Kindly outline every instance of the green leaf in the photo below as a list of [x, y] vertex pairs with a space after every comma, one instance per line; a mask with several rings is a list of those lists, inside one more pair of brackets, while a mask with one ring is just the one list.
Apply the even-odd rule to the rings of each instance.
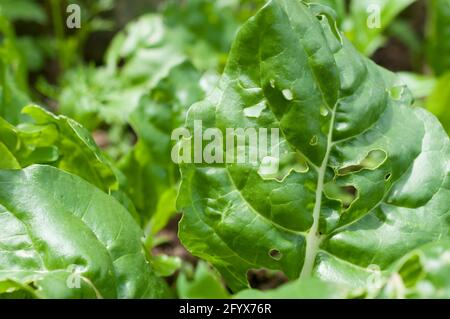
[[327, 6], [331, 7], [336, 13], [337, 15], [337, 21], [340, 27], [346, 16], [347, 12], [346, 11], [346, 5], [344, 0], [318, 0], [312, 1], [314, 0], [309, 0], [304, 2], [309, 3], [318, 3]]
[[261, 291], [254, 289], [243, 290], [234, 296], [235, 299], [342, 299], [348, 297], [350, 293], [349, 289], [339, 285], [325, 282], [315, 278], [310, 278], [302, 281], [299, 280], [286, 284], [278, 288], [267, 291]]
[[37, 3], [33, 0], [0, 0], [0, 14], [10, 20], [15, 21], [17, 20], [34, 22], [42, 24], [46, 22], [46, 14], [42, 6]]
[[450, 104], [450, 92], [449, 88], [450, 78], [450, 71], [438, 79], [431, 93], [425, 103], [428, 110], [437, 116], [448, 133], [450, 133], [450, 114], [449, 110]]
[[30, 103], [30, 99], [19, 87], [18, 81], [14, 77], [12, 70], [2, 61], [0, 61], [0, 117], [4, 118], [9, 122], [13, 124], [17, 124], [25, 121], [24, 116], [20, 113], [24, 106]]
[[166, 226], [170, 219], [176, 212], [176, 205], [177, 189], [173, 188], [169, 188], [161, 195], [154, 215], [151, 220], [151, 233], [156, 234], [160, 231]]
[[436, 79], [430, 76], [423, 75], [407, 72], [400, 72], [396, 74], [402, 82], [410, 89], [412, 94], [415, 99], [423, 99], [429, 96], [434, 89], [436, 85]]
[[345, 34], [360, 52], [370, 57], [384, 42], [383, 32], [388, 28], [391, 23], [399, 14], [416, 0], [398, 0], [394, 1], [386, 0], [352, 0], [350, 6], [350, 10], [349, 19], [346, 21]]
[[182, 264], [182, 260], [178, 257], [171, 256], [165, 255], [156, 255], [158, 256], [153, 256], [151, 259], [151, 263], [153, 267], [158, 275], [164, 277], [168, 277], [174, 275], [175, 272], [181, 268]]
[[45, 51], [42, 47], [43, 43], [46, 39], [36, 38], [38, 39], [28, 36], [22, 36], [17, 39], [17, 44], [18, 49], [22, 54], [24, 60], [29, 71], [33, 71], [37, 72], [42, 70], [47, 56]]
[[226, 299], [230, 298], [229, 294], [226, 290], [217, 273], [204, 262], [199, 262], [193, 275], [189, 279], [189, 271], [185, 270], [178, 276], [177, 283], [177, 292], [179, 297], [183, 299]]
[[119, 72], [128, 81], [132, 83], [146, 83], [146, 87], [151, 88], [158, 84], [160, 80], [166, 77], [172, 68], [184, 62], [186, 58], [177, 46], [177, 38], [165, 26], [161, 15], [147, 15], [140, 18], [135, 23], [128, 25], [124, 32], [124, 36], [125, 40], [120, 49], [120, 54], [118, 57], [124, 59], [126, 62]]
[[[355, 0], [349, 1], [349, 9], [346, 13], [344, 1], [338, 0], [317, 0], [315, 1], [305, 1], [313, 5], [317, 3], [333, 8], [337, 14], [337, 23], [343, 30], [345, 34], [358, 50], [367, 56], [371, 56], [378, 48], [384, 44], [385, 40], [384, 32], [390, 27], [396, 27], [395, 31], [400, 28], [405, 28], [405, 25], [393, 25], [394, 20], [399, 14], [416, 0], [400, 0], [396, 1], [382, 0]], [[399, 34], [407, 40], [409, 44], [417, 44], [413, 36], [409, 35]]]
[[120, 190], [118, 190], [111, 192], [111, 194], [124, 208], [126, 208], [136, 222], [140, 225], [141, 225], [141, 220], [140, 216], [135, 207], [133, 202], [131, 200], [125, 193]]
[[450, 279], [448, 275], [450, 272], [450, 242], [449, 240], [428, 244], [413, 251], [401, 259], [395, 266], [395, 270], [389, 277], [380, 295], [385, 298], [433, 298], [446, 299], [450, 298]]
[[167, 217], [176, 212], [173, 202], [175, 196], [171, 195], [174, 187], [178, 186], [179, 174], [176, 166], [171, 159], [171, 147], [175, 143], [171, 141], [171, 131], [183, 125], [187, 106], [204, 97], [204, 90], [199, 86], [200, 78], [199, 73], [188, 62], [172, 69], [166, 78], [162, 79], [152, 92], [141, 99], [137, 108], [130, 116], [130, 122], [138, 137], [138, 141], [133, 150], [120, 161], [118, 166], [127, 178], [126, 182], [121, 186], [135, 204], [145, 225], [156, 211], [158, 215], [152, 222], [157, 223], [153, 231], [157, 231], [164, 227]]
[[64, 116], [57, 116], [49, 112], [38, 106], [32, 105], [24, 108], [23, 113], [28, 115], [34, 120], [34, 124], [28, 124], [20, 126], [20, 135], [23, 145], [17, 152], [23, 167], [38, 163], [52, 162], [57, 167], [79, 176], [90, 182], [105, 191], [117, 188], [117, 178], [108, 160], [102, 153], [88, 132], [79, 124], [73, 120]]
[[[125, 125], [131, 113], [138, 107], [140, 98], [155, 88], [158, 84], [169, 76], [173, 69], [185, 64], [192, 64], [199, 73], [222, 69], [232, 40], [243, 19], [256, 10], [264, 1], [260, 0], [242, 1], [228, 1], [212, 2], [208, 0], [192, 0], [181, 4], [176, 1], [169, 1], [165, 3], [160, 13], [146, 14], [131, 22], [115, 36], [107, 51], [105, 58], [106, 67], [83, 67], [68, 72], [64, 79], [63, 88], [59, 99], [61, 103], [61, 112], [73, 118], [91, 130], [95, 128], [103, 122], [114, 125]], [[177, 81], [182, 84], [186, 77], [181, 74]]]
[[428, 60], [436, 75], [441, 75], [450, 70], [450, 0], [431, 0], [427, 2], [428, 8], [427, 31], [427, 36], [426, 38], [427, 42]]
[[23, 168], [35, 164], [49, 164], [79, 176], [90, 182], [106, 192], [116, 189], [118, 183], [116, 174], [109, 161], [103, 154], [86, 130], [76, 122], [64, 116], [57, 116], [36, 105], [30, 105], [23, 108], [23, 113], [31, 117], [33, 121], [14, 127], [0, 117], [0, 142], [5, 146], [2, 151], [6, 161], [10, 163], [9, 167], [1, 164], [0, 168]]
[[13, 126], [0, 117], [0, 169], [16, 169], [21, 168], [17, 158], [16, 158], [11, 150], [15, 150], [18, 146], [19, 140], [16, 132]]
[[123, 78], [118, 75], [113, 74], [104, 68], [95, 68], [91, 66], [83, 66], [72, 70], [66, 73], [63, 80], [63, 86], [59, 98], [61, 102], [60, 109], [61, 113], [74, 119], [90, 130], [97, 128], [100, 124], [105, 123], [112, 125], [123, 125], [127, 123], [129, 116], [137, 106], [140, 98], [148, 88], [142, 85], [134, 86], [127, 84]]
[[372, 274], [367, 278], [368, 282], [366, 289], [360, 289], [352, 290], [346, 285], [322, 281], [315, 278], [311, 278], [304, 280], [298, 280], [284, 285], [278, 288], [264, 292], [252, 289], [241, 291], [234, 298], [296, 298], [327, 298], [351, 298], [370, 297], [395, 299], [414, 298], [437, 298], [442, 299], [450, 297], [450, 284], [448, 276], [450, 269], [450, 243], [446, 240], [427, 244], [412, 251], [393, 264], [391, 268], [383, 273], [376, 266], [371, 269]]
[[[128, 28], [117, 36], [109, 48], [106, 67], [95, 68], [91, 66], [80, 67], [68, 72], [64, 79], [63, 88], [60, 93], [61, 107], [61, 113], [73, 118], [91, 130], [96, 128], [103, 123], [122, 126], [129, 122], [131, 114], [137, 109], [141, 98], [156, 87], [162, 81], [169, 76], [171, 70], [184, 63], [186, 59], [172, 43], [164, 37], [165, 33], [159, 36], [157, 32], [163, 32], [160, 17], [155, 15], [143, 17], [134, 23], [130, 24]], [[123, 43], [119, 40], [127, 38], [127, 42]], [[124, 64], [119, 67], [120, 62]]]
[[[264, 268], [282, 271], [292, 280], [316, 277], [324, 281], [359, 288], [365, 287], [375, 265], [384, 271], [413, 249], [449, 235], [450, 194], [449, 165], [450, 146], [448, 136], [433, 116], [420, 108], [411, 107], [412, 97], [407, 88], [399, 84], [395, 76], [359, 54], [337, 30], [328, 8], [322, 14], [318, 6], [308, 6], [298, 0], [279, 0], [270, 2], [242, 27], [234, 43], [227, 66], [217, 89], [205, 100], [191, 106], [185, 126], [193, 133], [194, 121], [203, 120], [203, 129], [217, 127], [225, 137], [225, 128], [279, 128], [280, 169], [276, 177], [263, 175], [264, 158], [255, 163], [181, 164], [182, 180], [177, 206], [184, 213], [180, 226], [180, 240], [193, 254], [212, 263], [222, 274], [231, 288], [238, 290], [248, 287], [246, 276], [247, 270]], [[261, 104], [265, 106], [259, 114], [250, 116], [246, 109]]]
[[262, 0], [240, 1], [224, 1], [192, 0], [181, 3], [175, 0], [170, 0], [165, 3], [162, 11], [166, 23], [178, 36], [182, 51], [188, 56], [190, 61], [200, 70], [217, 69], [222, 69], [235, 34], [242, 22], [246, 20], [258, 8], [266, 1]]
[[143, 234], [128, 212], [112, 198], [78, 177], [48, 166], [33, 166], [22, 170], [10, 171], [0, 170], [0, 226], [2, 234], [0, 238], [0, 287], [6, 285], [7, 289], [1, 288], [2, 292], [10, 292], [21, 289], [31, 292], [34, 297], [43, 298], [151, 298], [167, 296], [167, 287], [154, 273], [150, 265], [146, 260], [141, 241]]
[[14, 156], [4, 144], [0, 142], [0, 169], [17, 169], [21, 168], [20, 165], [17, 160]]

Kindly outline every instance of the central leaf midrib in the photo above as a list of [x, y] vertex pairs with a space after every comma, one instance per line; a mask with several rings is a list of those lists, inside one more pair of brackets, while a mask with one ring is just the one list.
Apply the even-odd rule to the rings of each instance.
[[[333, 134], [336, 112], [338, 101], [336, 101], [332, 109], [329, 130], [327, 136], [327, 146], [321, 166], [318, 169], [314, 164], [313, 167], [317, 169], [318, 174], [316, 190], [315, 203], [313, 211], [313, 223], [309, 231], [306, 236], [306, 245], [304, 261], [300, 274], [300, 278], [307, 278], [311, 276], [315, 261], [322, 239], [319, 233], [319, 229], [321, 206], [325, 177], [331, 150], [333, 146]], [[295, 32], [289, 15], [284, 8], [281, 8], [285, 14], [289, 25], [294, 33]], [[317, 87], [321, 93], [323, 102], [331, 108], [325, 97], [325, 94], [319, 84]], [[319, 82], [314, 72], [311, 67], [311, 74], [318, 84]], [[308, 57], [309, 56], [302, 44], [301, 46]], [[259, 57], [261, 61], [261, 51], [259, 51]], [[261, 74], [261, 68], [260, 70], [260, 76]]]
[[300, 278], [303, 279], [311, 276], [317, 254], [323, 237], [319, 233], [319, 229], [321, 206], [326, 172], [331, 151], [333, 144], [333, 133], [336, 111], [337, 103], [333, 108], [330, 123], [329, 130], [327, 136], [327, 148], [321, 165], [318, 172], [316, 191], [315, 203], [313, 211], [313, 223], [306, 237], [306, 245], [305, 256]]

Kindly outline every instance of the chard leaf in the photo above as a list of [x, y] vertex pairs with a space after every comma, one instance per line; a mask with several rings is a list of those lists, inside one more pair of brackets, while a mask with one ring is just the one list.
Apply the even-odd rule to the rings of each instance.
[[179, 298], [186, 299], [200, 299], [204, 298], [211, 299], [226, 299], [230, 298], [229, 293], [228, 293], [215, 270], [210, 267], [206, 262], [199, 262], [193, 275], [191, 269], [186, 269], [180, 273], [177, 279], [177, 291]]
[[237, 299], [342, 299], [350, 296], [350, 290], [344, 286], [336, 284], [325, 282], [315, 278], [308, 278], [310, 279], [300, 281], [298, 280], [288, 283], [278, 288], [267, 291], [262, 291], [254, 289], [243, 290], [233, 297]]
[[350, 7], [350, 19], [348, 20], [349, 28], [346, 30], [346, 34], [352, 43], [363, 53], [368, 56], [371, 56], [384, 42], [383, 32], [399, 14], [417, 0], [399, 0], [395, 1], [383, 0], [352, 0]]
[[172, 144], [171, 133], [175, 128], [182, 126], [185, 118], [187, 106], [203, 98], [205, 94], [199, 83], [201, 77], [191, 64], [184, 63], [172, 69], [166, 77], [150, 93], [141, 99], [137, 108], [130, 116], [130, 122], [138, 137], [138, 141], [132, 150], [120, 161], [118, 166], [126, 177], [126, 181], [121, 187], [134, 202], [145, 224], [149, 221], [156, 211], [158, 215], [152, 224], [158, 224], [154, 231], [162, 229], [169, 218], [175, 212], [174, 205], [170, 205], [176, 198], [172, 190], [178, 186], [179, 176], [177, 168], [170, 158]]
[[17, 160], [14, 156], [4, 144], [0, 142], [0, 155], [1, 153], [0, 162], [0, 168], [3, 169], [16, 169], [20, 168], [20, 165]]
[[9, 123], [0, 117], [0, 169], [16, 169], [21, 168], [20, 164], [18, 160], [14, 154], [12, 150], [17, 149], [19, 141], [17, 134], [14, 127]]
[[[73, 120], [64, 116], [57, 116], [36, 105], [28, 105], [21, 111], [32, 118], [33, 122], [22, 124], [17, 127], [11, 125], [2, 119], [0, 121], [0, 130], [2, 134], [0, 142], [6, 143], [7, 148], [1, 153], [13, 155], [20, 167], [25, 167], [35, 164], [49, 164], [79, 176], [90, 182], [102, 190], [107, 191], [117, 188], [116, 176], [108, 160], [102, 153], [89, 134], [82, 126]], [[14, 168], [10, 167], [0, 166], [0, 168]]]
[[407, 72], [400, 72], [396, 74], [401, 80], [411, 91], [413, 95], [414, 99], [416, 99], [416, 103], [422, 103], [421, 99], [422, 100], [429, 96], [434, 89], [437, 81], [434, 77]]
[[417, 0], [399, 0], [395, 1], [383, 0], [354, 0], [348, 1], [348, 13], [345, 9], [346, 6], [343, 0], [308, 0], [307, 3], [318, 3], [329, 6], [335, 10], [337, 14], [337, 21], [339, 26], [343, 29], [344, 33], [358, 50], [367, 56], [371, 56], [376, 50], [384, 44], [385, 40], [384, 33], [402, 11]]
[[450, 241], [446, 240], [428, 244], [413, 251], [401, 259], [395, 266], [395, 271], [391, 273], [379, 295], [385, 298], [433, 298], [446, 299], [450, 298], [450, 279], [448, 275], [450, 272]]
[[341, 27], [344, 20], [347, 17], [346, 6], [345, 0], [318, 0], [316, 1], [308, 0], [304, 2], [311, 3], [318, 3], [327, 6], [331, 7], [336, 13], [337, 15], [337, 21], [339, 26]]
[[30, 102], [29, 97], [19, 88], [18, 81], [14, 77], [13, 73], [7, 65], [2, 61], [0, 61], [0, 116], [9, 122], [13, 124], [17, 124], [24, 121], [24, 117], [21, 113], [22, 108]]
[[[205, 100], [190, 107], [185, 125], [193, 132], [195, 120], [203, 120], [203, 129], [218, 127], [225, 137], [225, 128], [280, 128], [280, 162], [291, 157], [281, 178], [263, 178], [258, 172], [263, 163], [225, 164], [181, 164], [182, 181], [177, 205], [184, 214], [180, 226], [180, 239], [193, 254], [209, 261], [219, 270], [233, 289], [238, 290], [248, 287], [246, 276], [247, 270], [265, 268], [282, 271], [292, 280], [316, 277], [324, 281], [358, 288], [365, 287], [374, 267], [385, 271], [411, 250], [450, 235], [449, 139], [437, 120], [423, 109], [412, 107], [412, 97], [407, 88], [398, 84], [395, 76], [364, 57], [337, 31], [329, 9], [295, 0], [273, 0], [243, 26], [234, 43], [227, 66], [217, 89]], [[245, 109], [264, 102], [266, 106], [258, 117], [245, 115]]]
[[3, 293], [25, 292], [36, 298], [154, 298], [167, 296], [167, 288], [161, 279], [157, 277], [146, 259], [141, 240], [143, 235], [139, 227], [125, 209], [112, 198], [78, 177], [49, 166], [41, 166], [35, 165], [22, 170], [0, 170], [0, 177], [0, 257], [0, 296], [4, 297]]

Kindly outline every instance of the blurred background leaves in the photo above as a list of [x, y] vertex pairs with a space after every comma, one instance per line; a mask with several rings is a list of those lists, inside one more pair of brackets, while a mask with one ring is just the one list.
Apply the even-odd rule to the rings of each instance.
[[[204, 98], [214, 87], [225, 65], [231, 44], [239, 27], [264, 4], [263, 0], [33, 0], [0, 0], [0, 151], [5, 155], [0, 162], [0, 168], [19, 168], [38, 163], [46, 163], [80, 176], [116, 198], [134, 217], [145, 231], [147, 250], [155, 253], [148, 257], [161, 275], [171, 278], [180, 273], [176, 281], [179, 297], [204, 297], [206, 292], [220, 298], [228, 298], [228, 293], [215, 272], [203, 263], [198, 264], [180, 245], [177, 238], [175, 201], [179, 180], [178, 168], [171, 162], [170, 153], [173, 143], [170, 138], [172, 130], [183, 125], [187, 108], [193, 103]], [[450, 0], [314, 0], [334, 8], [339, 26], [358, 49], [379, 64], [399, 73], [401, 80], [410, 87], [418, 106], [427, 108], [439, 118], [446, 130], [450, 131]], [[76, 3], [81, 7], [81, 29], [66, 28], [67, 4]], [[368, 28], [369, 5], [379, 5], [380, 15], [380, 28]], [[304, 291], [296, 282], [278, 292], [281, 297], [291, 289]], [[46, 106], [54, 115], [37, 106], [24, 107], [32, 102]], [[281, 279], [272, 274], [266, 276], [270, 282], [279, 283]], [[254, 297], [253, 290], [244, 293]]]

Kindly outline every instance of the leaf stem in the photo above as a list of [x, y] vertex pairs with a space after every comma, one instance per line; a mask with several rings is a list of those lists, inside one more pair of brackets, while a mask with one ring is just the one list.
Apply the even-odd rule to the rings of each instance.
[[322, 197], [326, 172], [331, 151], [333, 144], [333, 133], [336, 109], [336, 104], [332, 111], [332, 115], [328, 134], [327, 135], [327, 148], [321, 165], [318, 172], [318, 177], [315, 200], [315, 204], [313, 212], [313, 224], [306, 237], [306, 246], [305, 257], [303, 266], [300, 277], [302, 279], [309, 278], [312, 273], [315, 261], [322, 239], [322, 237], [319, 231], [320, 214], [321, 210]]
[[55, 35], [57, 43], [57, 48], [60, 67], [63, 69], [66, 67], [66, 62], [64, 48], [65, 30], [65, 26], [63, 20], [60, 0], [50, 0], [51, 16]]

